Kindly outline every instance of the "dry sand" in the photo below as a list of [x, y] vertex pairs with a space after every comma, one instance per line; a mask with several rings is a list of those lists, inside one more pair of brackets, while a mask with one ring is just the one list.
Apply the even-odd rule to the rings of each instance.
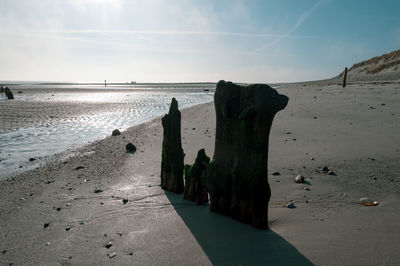
[[[288, 95], [290, 99], [288, 107], [276, 115], [270, 136], [269, 169], [272, 198], [270, 204], [270, 231], [260, 231], [231, 219], [209, 211], [207, 206], [198, 206], [183, 200], [182, 196], [164, 192], [159, 186], [162, 131], [160, 119], [127, 130], [120, 136], [106, 138], [73, 152], [57, 155], [53, 163], [33, 171], [22, 174], [0, 184], [0, 264], [63, 265], [210, 265], [400, 265], [400, 166], [400, 83], [393, 82], [389, 84], [353, 84], [345, 88], [337, 85], [307, 84], [294, 84], [281, 88], [279, 92]], [[184, 110], [182, 114], [182, 139], [186, 163], [193, 163], [198, 149], [205, 148], [208, 155], [213, 153], [215, 126], [214, 108], [212, 103]], [[376, 207], [364, 207], [359, 204], [360, 197], [368, 197], [380, 202]], [[125, 146], [130, 140], [139, 148], [135, 154], [125, 154]], [[295, 184], [294, 179], [299, 174], [305, 176], [307, 184]], [[335, 172], [337, 176], [324, 174], [320, 170], [325, 165]], [[298, 208], [292, 209], [285, 208], [292, 201]], [[277, 170], [281, 176], [271, 176]], [[104, 191], [95, 194], [97, 187]], [[112, 247], [104, 247], [111, 241]], [[129, 199], [125, 205], [122, 199]]]

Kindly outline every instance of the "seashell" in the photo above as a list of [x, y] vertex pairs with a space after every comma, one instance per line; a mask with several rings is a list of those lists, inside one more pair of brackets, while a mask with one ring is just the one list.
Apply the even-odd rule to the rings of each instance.
[[360, 204], [367, 207], [371, 206], [375, 206], [379, 204], [377, 201], [374, 201], [368, 198], [361, 198], [360, 200]]

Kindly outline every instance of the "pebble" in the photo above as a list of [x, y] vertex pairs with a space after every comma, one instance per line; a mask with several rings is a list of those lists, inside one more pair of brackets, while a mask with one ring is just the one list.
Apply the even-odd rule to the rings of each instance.
[[65, 230], [68, 231], [72, 228], [70, 227], [66, 227]]
[[116, 129], [112, 131], [112, 136], [116, 136], [121, 134], [121, 132], [117, 129]]
[[136, 152], [137, 149], [135, 145], [134, 146], [131, 142], [127, 144], [126, 147], [126, 151], [128, 152], [132, 152], [132, 153]]
[[128, 199], [122, 199], [123, 204], [124, 204], [128, 203]]
[[306, 186], [305, 185], [304, 190], [309, 191], [310, 191], [310, 187]]
[[113, 253], [108, 254], [108, 257], [111, 259], [115, 257], [116, 257], [116, 253], [115, 252], [111, 252]]
[[304, 183], [305, 179], [304, 176], [298, 175], [297, 177], [296, 175], [295, 182], [298, 183]]
[[104, 191], [100, 188], [97, 188], [92, 192], [96, 193], [100, 193]]
[[274, 176], [280, 176], [280, 173], [279, 172], [275, 172], [271, 174]]
[[108, 243], [103, 246], [108, 249], [112, 247], [113, 244], [110, 240]]
[[287, 208], [292, 209], [296, 208], [295, 204], [291, 202], [292, 203], [288, 203], [287, 205]]
[[78, 170], [86, 168], [83, 166], [79, 166], [77, 167], [73, 170]]
[[45, 223], [43, 226], [43, 228], [47, 228], [50, 224], [51, 223]]
[[31, 162], [37, 160], [34, 158], [29, 158], [30, 163]]
[[327, 173], [329, 172], [329, 168], [326, 166], [325, 165], [322, 169], [322, 172]]

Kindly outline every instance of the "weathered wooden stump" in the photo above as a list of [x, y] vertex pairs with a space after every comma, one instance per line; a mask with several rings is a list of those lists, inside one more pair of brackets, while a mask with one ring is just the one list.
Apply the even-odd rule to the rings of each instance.
[[247, 86], [240, 86], [230, 82], [220, 81], [217, 86], [214, 98], [216, 113], [216, 132], [215, 149], [213, 159], [209, 166], [206, 181], [207, 190], [210, 195], [210, 207], [211, 211], [219, 212], [260, 229], [268, 229], [268, 204], [271, 194], [267, 173], [268, 159], [268, 145], [269, 135], [273, 119], [276, 113], [285, 108], [288, 102], [288, 97], [281, 95], [274, 89], [267, 85], [259, 84]]
[[6, 96], [7, 96], [8, 99], [14, 99], [14, 96], [10, 89], [7, 87], [5, 87], [4, 91]]
[[343, 85], [342, 83], [343, 89], [346, 85], [347, 73], [348, 71], [347, 66], [344, 71], [343, 80]]
[[184, 162], [184, 155], [181, 142], [181, 114], [178, 108], [178, 103], [175, 98], [173, 98], [170, 106], [169, 113], [162, 118], [163, 134], [162, 152], [161, 171], [161, 185], [163, 189], [177, 193], [182, 193], [184, 190], [183, 174]]
[[204, 185], [205, 181], [205, 176], [210, 159], [206, 154], [204, 149], [200, 149], [198, 153], [195, 162], [192, 166], [186, 165], [185, 170], [185, 181], [184, 198], [190, 201], [196, 202], [199, 205], [203, 204], [208, 202], [208, 194]]

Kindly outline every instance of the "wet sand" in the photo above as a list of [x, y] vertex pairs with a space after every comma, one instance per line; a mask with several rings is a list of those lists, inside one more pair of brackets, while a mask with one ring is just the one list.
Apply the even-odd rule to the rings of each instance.
[[[270, 231], [260, 231], [218, 214], [209, 212], [208, 206], [198, 206], [183, 200], [183, 196], [164, 192], [159, 186], [162, 132], [160, 119], [128, 129], [119, 136], [106, 138], [75, 151], [59, 155], [47, 165], [0, 183], [0, 264], [13, 264], [163, 265], [275, 265], [399, 265], [400, 227], [398, 222], [400, 218], [400, 83], [387, 84], [361, 83], [345, 87], [313, 83], [288, 85], [278, 90], [290, 98], [288, 107], [276, 115], [271, 132], [269, 158], [269, 180], [272, 192], [270, 204]], [[213, 153], [215, 126], [214, 104], [210, 103], [183, 110], [182, 115], [182, 141], [185, 154], [185, 163], [193, 163], [198, 150], [204, 147], [209, 157]], [[361, 197], [368, 197], [380, 203], [374, 207], [365, 207], [358, 204]], [[132, 142], [139, 148], [135, 154], [127, 154], [124, 147], [128, 142]], [[296, 184], [293, 179], [299, 174], [305, 176], [307, 184]], [[326, 175], [320, 170], [326, 166], [337, 175]], [[292, 201], [297, 208], [291, 210], [285, 206]], [[279, 176], [270, 175], [276, 171], [280, 172]], [[99, 187], [102, 191], [94, 194]]]

